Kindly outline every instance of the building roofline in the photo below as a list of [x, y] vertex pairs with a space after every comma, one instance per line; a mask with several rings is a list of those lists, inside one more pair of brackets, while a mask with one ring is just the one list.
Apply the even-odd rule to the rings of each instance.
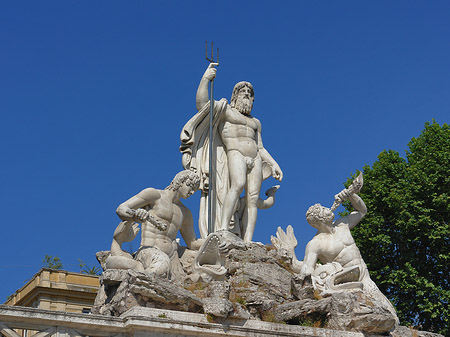
[[[38, 291], [42, 293], [42, 289], [48, 288], [48, 289], [52, 288], [51, 283], [50, 276], [48, 279], [42, 278], [42, 280], [37, 281], [38, 278], [42, 277], [44, 272], [49, 272], [49, 276], [52, 274], [63, 274], [67, 277], [68, 276], [75, 276], [82, 277], [86, 279], [97, 279], [100, 277], [98, 275], [94, 275], [82, 273], [73, 272], [60, 269], [41, 268], [29, 281], [20, 288], [13, 293], [4, 304], [7, 305], [17, 305], [18, 302], [20, 306], [23, 302], [27, 302], [31, 296]], [[98, 287], [90, 285], [83, 285], [87, 288], [98, 289]], [[68, 290], [63, 288], [59, 289], [56, 286], [55, 290], [56, 289], [62, 292], [63, 291]], [[85, 293], [80, 290], [73, 289], [71, 290], [80, 293]], [[65, 283], [70, 285], [72, 284], [76, 285], [76, 283]], [[31, 284], [35, 283], [34, 288]], [[29, 287], [28, 291], [25, 290]]]

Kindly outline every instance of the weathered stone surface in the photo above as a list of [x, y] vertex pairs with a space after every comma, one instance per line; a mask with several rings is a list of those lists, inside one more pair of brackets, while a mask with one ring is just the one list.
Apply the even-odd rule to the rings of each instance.
[[293, 298], [291, 292], [291, 283], [292, 273], [286, 269], [288, 262], [285, 258], [277, 254], [277, 250], [272, 250], [265, 246], [259, 243], [246, 243], [246, 250], [240, 249], [231, 249], [226, 256], [226, 265], [231, 286], [230, 300], [234, 303], [238, 303], [255, 318], [260, 319], [262, 314], [275, 306]]
[[228, 268], [232, 280], [240, 284], [248, 282], [250, 287], [252, 285], [257, 286], [258, 291], [262, 293], [266, 297], [272, 299], [277, 299], [282, 302], [287, 299], [291, 299], [291, 279], [293, 274], [288, 271], [283, 264], [287, 265], [287, 262], [280, 257], [274, 254], [268, 254], [266, 247], [261, 244], [253, 243], [248, 246], [247, 250], [239, 250], [235, 249], [231, 250], [227, 256]]
[[228, 298], [230, 291], [230, 283], [225, 281], [213, 281], [208, 284], [207, 296], [209, 297], [213, 297]]
[[211, 314], [218, 317], [228, 317], [234, 310], [233, 304], [228, 300], [223, 298], [215, 297], [210, 297], [212, 298], [207, 298], [203, 299], [203, 304], [204, 312], [207, 314]]
[[274, 311], [276, 320], [282, 322], [286, 322], [301, 325], [306, 322], [313, 323], [318, 323], [318, 326], [323, 326], [327, 318], [331, 308], [331, 297], [319, 300], [314, 300], [306, 299], [287, 303], [277, 306]]
[[232, 302], [228, 300], [230, 291], [230, 284], [227, 282], [213, 281], [208, 284], [207, 293], [207, 297], [202, 299], [204, 312], [218, 317], [226, 317], [231, 316], [234, 310], [234, 307]]
[[[273, 322], [282, 322], [326, 328], [344, 331], [358, 331], [366, 335], [387, 335], [395, 326], [395, 319], [388, 309], [362, 291], [336, 293], [324, 298], [315, 292], [309, 279], [302, 281], [289, 268], [290, 262], [289, 257], [276, 250], [258, 243], [246, 243], [243, 249], [231, 249], [226, 256], [226, 266], [228, 270], [224, 280], [204, 282], [186, 279], [183, 287], [166, 279], [134, 271], [118, 270], [108, 270], [103, 274], [94, 312], [117, 317], [132, 307], [141, 308], [149, 307], [210, 314], [219, 320], [230, 318], [263, 320]], [[439, 335], [399, 327], [389, 335], [393, 337], [439, 337]]]
[[242, 305], [235, 303], [233, 305], [233, 311], [229, 316], [230, 318], [241, 319], [246, 320], [251, 318], [251, 315], [248, 310], [245, 309]]
[[375, 334], [382, 334], [390, 332], [395, 326], [395, 318], [387, 309], [373, 305], [367, 297], [361, 292], [354, 293], [350, 292], [332, 294], [332, 296], [321, 299], [306, 299], [280, 305], [275, 310], [277, 320], [301, 324], [305, 322], [313, 323], [319, 326], [340, 330], [349, 330]]
[[111, 254], [109, 250], [107, 251], [100, 251], [96, 253], [96, 258], [98, 262], [99, 262], [103, 270], [106, 270], [106, 260]]
[[180, 287], [164, 278], [131, 270], [116, 270], [112, 269], [104, 272], [100, 279], [100, 289], [93, 309], [93, 313], [118, 316], [129, 309], [135, 306], [151, 307], [194, 312], [202, 312], [202, 303], [200, 299], [191, 292]]
[[395, 330], [390, 333], [390, 337], [444, 337], [443, 335], [429, 332], [425, 331], [420, 331], [410, 328], [403, 326], [397, 326]]
[[390, 331], [394, 329], [396, 321], [396, 317], [387, 309], [379, 306], [375, 306], [363, 292], [344, 292], [331, 295], [332, 303], [327, 327], [336, 329], [360, 331], [367, 333], [377, 333], [382, 334]]
[[302, 285], [303, 281], [299, 279], [298, 275], [294, 275], [291, 280], [291, 290], [292, 294], [295, 298], [300, 300], [305, 299], [314, 299], [315, 297], [314, 293], [315, 295], [314, 289], [311, 283], [306, 283], [308, 284]]
[[[202, 314], [161, 309], [140, 307], [135, 307], [126, 312], [119, 317], [114, 317], [47, 310], [25, 307], [0, 305], [0, 324], [2, 332], [7, 336], [14, 337], [12, 329], [22, 329], [26, 326], [28, 330], [35, 330], [39, 335], [50, 337], [73, 336], [133, 337], [176, 337], [185, 336], [208, 337], [272, 337], [276, 336], [291, 337], [382, 337], [358, 332], [342, 331], [295, 325], [280, 324], [249, 319], [245, 321], [240, 320], [220, 318], [211, 322], [206, 315]], [[402, 335], [402, 337], [410, 337], [410, 335]], [[432, 337], [444, 337], [438, 335]]]

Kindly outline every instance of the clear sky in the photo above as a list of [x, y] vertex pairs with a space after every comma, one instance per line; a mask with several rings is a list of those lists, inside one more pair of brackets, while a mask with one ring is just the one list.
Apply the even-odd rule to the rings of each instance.
[[[392, 149], [404, 154], [409, 139], [420, 134], [425, 122], [434, 119], [441, 124], [450, 122], [450, 1], [264, 1], [20, 1], [0, 3], [0, 109], [2, 125], [1, 140], [0, 194], [2, 215], [0, 281], [0, 303], [38, 271], [46, 254], [60, 257], [66, 270], [78, 271], [79, 257], [90, 266], [96, 265], [95, 252], [109, 249], [114, 229], [119, 221], [114, 211], [119, 204], [146, 187], [164, 188], [181, 168], [181, 156], [178, 150], [180, 129], [195, 112], [195, 95], [199, 81], [208, 63], [205, 59], [205, 40], [213, 41], [220, 49], [220, 63], [215, 84], [215, 99], [228, 98], [235, 83], [244, 79], [253, 83], [255, 91], [254, 116], [261, 120], [264, 145], [281, 166], [285, 176], [273, 207], [259, 212], [254, 240], [268, 243], [277, 226], [293, 225], [298, 241], [297, 256], [303, 258], [305, 245], [315, 232], [305, 221], [306, 208], [317, 202], [330, 206], [350, 174], [375, 161], [382, 150]], [[199, 197], [197, 193], [186, 202], [197, 219]], [[274, 178], [264, 182], [263, 190], [275, 184]]]

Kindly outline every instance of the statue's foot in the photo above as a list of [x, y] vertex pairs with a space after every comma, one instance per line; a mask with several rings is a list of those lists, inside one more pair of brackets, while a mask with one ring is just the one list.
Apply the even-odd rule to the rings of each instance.
[[245, 243], [242, 238], [241, 238], [235, 234], [227, 230], [220, 230], [214, 233], [220, 237], [220, 249], [223, 254], [234, 248], [239, 249], [245, 249], [246, 247]]

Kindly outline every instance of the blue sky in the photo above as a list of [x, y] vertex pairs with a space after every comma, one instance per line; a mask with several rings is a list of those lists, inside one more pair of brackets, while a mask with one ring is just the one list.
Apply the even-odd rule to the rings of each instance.
[[[261, 120], [264, 145], [281, 166], [285, 176], [273, 207], [259, 212], [254, 240], [268, 243], [277, 226], [293, 225], [298, 241], [297, 256], [303, 258], [305, 245], [315, 232], [307, 225], [304, 214], [309, 206], [317, 202], [330, 206], [349, 175], [367, 164], [372, 164], [383, 149], [392, 149], [404, 154], [409, 139], [420, 134], [425, 122], [434, 119], [441, 124], [450, 122], [450, 1], [403, 1], [222, 1], [50, 1], [4, 2], [0, 5], [0, 55], [1, 171], [2, 236], [0, 272], [1, 276], [0, 303], [38, 271], [45, 255], [59, 256], [66, 270], [78, 271], [79, 257], [90, 266], [96, 265], [95, 252], [109, 248], [118, 219], [114, 211], [119, 204], [146, 187], [164, 188], [181, 168], [181, 155], [178, 150], [180, 129], [195, 112], [195, 95], [199, 81], [208, 63], [204, 57], [205, 40], [212, 41], [220, 48], [220, 63], [215, 84], [215, 99], [228, 98], [235, 83], [244, 79], [253, 83], [255, 90], [254, 116]], [[197, 219], [199, 196], [197, 192], [186, 202]], [[274, 178], [264, 182], [263, 190], [275, 184]]]

